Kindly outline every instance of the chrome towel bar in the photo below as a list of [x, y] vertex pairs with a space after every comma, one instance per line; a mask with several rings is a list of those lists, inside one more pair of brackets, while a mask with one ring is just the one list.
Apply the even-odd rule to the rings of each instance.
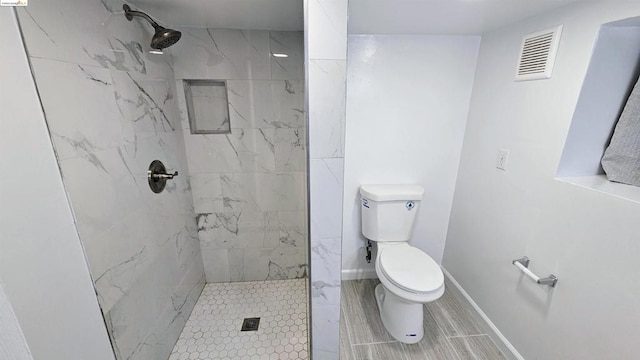
[[540, 285], [544, 285], [552, 287], [556, 286], [558, 279], [555, 275], [551, 274], [547, 277], [541, 278], [535, 274], [528, 268], [530, 260], [527, 256], [512, 261], [512, 264], [516, 266], [519, 269], [526, 275]]

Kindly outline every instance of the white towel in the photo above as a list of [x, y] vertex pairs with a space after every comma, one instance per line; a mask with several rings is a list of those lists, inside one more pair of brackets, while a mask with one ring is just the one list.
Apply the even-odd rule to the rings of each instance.
[[601, 161], [602, 166], [609, 180], [616, 182], [628, 184], [636, 186], [640, 186], [640, 78], [629, 97], [622, 113], [619, 119], [610, 143]]

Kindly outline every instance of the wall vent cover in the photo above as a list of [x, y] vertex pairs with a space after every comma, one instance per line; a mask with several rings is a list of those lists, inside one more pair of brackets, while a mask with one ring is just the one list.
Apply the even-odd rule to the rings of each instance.
[[541, 31], [527, 35], [523, 39], [515, 81], [521, 81], [543, 79], [547, 79], [551, 78], [559, 43], [562, 25], [558, 27]]

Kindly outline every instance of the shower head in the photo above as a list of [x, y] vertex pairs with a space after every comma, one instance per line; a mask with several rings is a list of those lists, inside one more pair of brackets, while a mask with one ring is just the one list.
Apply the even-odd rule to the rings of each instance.
[[123, 7], [127, 20], [131, 21], [134, 16], [142, 17], [154, 27], [155, 33], [152, 38], [150, 46], [154, 49], [161, 50], [175, 44], [181, 37], [181, 32], [177, 30], [164, 28], [157, 23], [150, 17], [146, 13], [138, 11], [132, 10], [128, 4], [124, 4]]
[[169, 47], [176, 43], [181, 37], [181, 32], [176, 30], [170, 29], [165, 28], [161, 26], [157, 26], [155, 29], [155, 33], [151, 41], [151, 47], [160, 50]]

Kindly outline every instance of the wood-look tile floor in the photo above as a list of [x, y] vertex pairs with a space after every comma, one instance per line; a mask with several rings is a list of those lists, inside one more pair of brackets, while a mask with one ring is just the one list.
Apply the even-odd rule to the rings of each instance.
[[464, 300], [458, 299], [456, 293], [450, 290], [453, 285], [447, 281], [445, 285], [445, 294], [438, 300], [425, 305], [424, 318], [425, 332], [424, 337], [418, 344], [408, 345], [395, 341], [386, 331], [381, 321], [373, 291], [380, 280], [375, 279], [342, 281], [341, 303], [340, 360], [464, 360], [471, 359], [483, 360], [506, 359], [488, 335], [481, 330], [481, 326], [471, 312], [466, 308]]

